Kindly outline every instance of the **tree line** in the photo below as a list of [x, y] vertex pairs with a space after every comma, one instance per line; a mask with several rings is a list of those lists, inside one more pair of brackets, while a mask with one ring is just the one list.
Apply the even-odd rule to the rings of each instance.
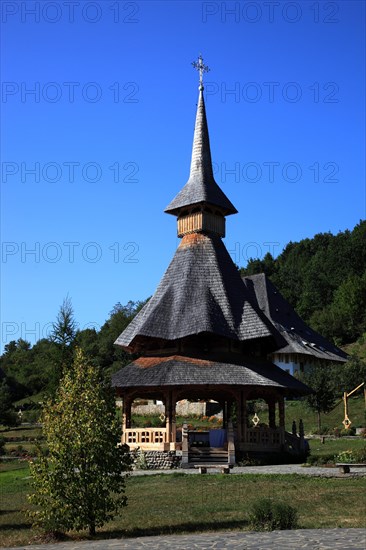
[[131, 360], [131, 355], [114, 345], [114, 341], [127, 326], [145, 302], [128, 302], [125, 306], [118, 303], [114, 306], [107, 320], [99, 331], [91, 329], [78, 330], [70, 298], [66, 297], [61, 306], [49, 337], [41, 339], [32, 346], [29, 342], [23, 339], [12, 341], [5, 345], [4, 352], [0, 358], [0, 423], [6, 419], [11, 403], [42, 392], [48, 395], [53, 395], [57, 389], [60, 379], [73, 363], [75, 349], [82, 349], [85, 357], [94, 365], [100, 368], [106, 378]]
[[[304, 239], [296, 243], [290, 242], [275, 260], [268, 252], [263, 259], [251, 259], [246, 267], [240, 269], [242, 276], [265, 272], [303, 319], [316, 330], [340, 346], [358, 340], [366, 331], [366, 221], [362, 221], [351, 231], [347, 230], [336, 235], [329, 233], [316, 234], [313, 239]], [[113, 343], [147, 301], [129, 302], [125, 305], [118, 303], [114, 306], [108, 318], [99, 331], [90, 328], [78, 331], [71, 300], [67, 297], [61, 306], [49, 337], [41, 339], [33, 345], [22, 339], [7, 343], [0, 358], [0, 416], [6, 415], [11, 403], [39, 393], [53, 394], [66, 367], [72, 364], [75, 348], [81, 348], [85, 356], [108, 377], [130, 361], [132, 356]], [[357, 374], [360, 367], [358, 359], [356, 368]]]
[[290, 241], [276, 260], [269, 252], [261, 259], [250, 259], [246, 267], [240, 269], [242, 275], [250, 275], [265, 272], [271, 280], [296, 311], [311, 327], [336, 344], [343, 345], [356, 341], [366, 330], [366, 221], [360, 221], [352, 231], [346, 230], [335, 235], [329, 232], [316, 234], [313, 238], [307, 238], [295, 243]]

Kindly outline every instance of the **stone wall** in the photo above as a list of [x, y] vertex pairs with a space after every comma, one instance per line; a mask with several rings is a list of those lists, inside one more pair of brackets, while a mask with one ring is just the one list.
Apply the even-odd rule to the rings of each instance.
[[[181, 401], [177, 402], [176, 409], [176, 414], [180, 416], [184, 416], [197, 415], [202, 416], [206, 415], [206, 403], [197, 402], [192, 403], [186, 400]], [[132, 413], [145, 416], [152, 415], [160, 415], [165, 413], [165, 408], [163, 404], [155, 404], [152, 402], [147, 403], [149, 404], [143, 405], [132, 405]], [[117, 402], [117, 406], [121, 406], [121, 402]]]
[[148, 470], [162, 470], [175, 469], [180, 468], [182, 457], [177, 455], [175, 451], [142, 451], [141, 449], [137, 449], [131, 452], [133, 457], [135, 465], [135, 469]]

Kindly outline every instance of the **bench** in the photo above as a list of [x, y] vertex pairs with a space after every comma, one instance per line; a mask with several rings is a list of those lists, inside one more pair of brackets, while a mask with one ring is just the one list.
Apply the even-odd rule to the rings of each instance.
[[336, 466], [339, 467], [341, 473], [350, 473], [350, 468], [366, 468], [366, 464], [364, 462], [363, 464], [359, 463], [336, 463]]
[[207, 473], [207, 469], [218, 469], [224, 474], [229, 474], [230, 472], [230, 468], [234, 467], [232, 465], [226, 464], [222, 465], [218, 464], [207, 464], [203, 465], [198, 464], [194, 465], [194, 468], [198, 469], [200, 474], [205, 474]]

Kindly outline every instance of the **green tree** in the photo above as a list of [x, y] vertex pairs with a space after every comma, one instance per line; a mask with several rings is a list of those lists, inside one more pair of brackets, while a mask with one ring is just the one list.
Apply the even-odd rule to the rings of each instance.
[[125, 449], [117, 445], [120, 439], [119, 424], [116, 419], [114, 395], [110, 387], [103, 383], [100, 371], [77, 348], [73, 364], [64, 374], [55, 397], [45, 403], [42, 414], [43, 430], [48, 450], [47, 454], [39, 448], [37, 461], [31, 463], [31, 469], [33, 493], [28, 498], [38, 508], [30, 513], [35, 525], [39, 525], [48, 532], [64, 532], [72, 529], [79, 530], [88, 528], [90, 535], [94, 535], [96, 529], [112, 518], [128, 502], [124, 493], [126, 472], [130, 469], [129, 456]]
[[16, 414], [12, 406], [12, 401], [11, 390], [5, 378], [0, 381], [0, 424], [8, 426], [12, 426], [16, 425], [17, 421]]
[[32, 361], [33, 356], [30, 342], [20, 339], [16, 340], [18, 341], [12, 341], [4, 346], [4, 352], [0, 359], [0, 368], [2, 368], [6, 376], [8, 385], [12, 395], [12, 400], [20, 399], [32, 393], [32, 389], [28, 385], [28, 379], [33, 374]]
[[300, 375], [301, 380], [313, 390], [313, 393], [304, 398], [309, 407], [317, 413], [318, 433], [321, 433], [321, 413], [327, 413], [331, 411], [335, 404], [337, 396], [334, 377], [335, 373], [334, 367], [330, 365], [325, 366], [318, 364], [312, 366], [304, 373]]
[[335, 387], [340, 399], [345, 391], [350, 392], [362, 383], [366, 383], [366, 361], [355, 355], [352, 355], [349, 360], [345, 363], [340, 364], [334, 367], [336, 374], [334, 378], [335, 382]]
[[121, 333], [128, 325], [145, 304], [148, 300], [135, 302], [130, 301], [125, 305], [117, 303], [112, 310], [109, 318], [104, 324], [98, 334], [98, 357], [97, 355], [98, 364], [104, 369], [108, 369], [109, 373], [115, 372], [123, 366], [130, 362], [132, 357], [129, 353], [114, 345], [115, 341]]
[[64, 347], [69, 346], [73, 341], [75, 337], [76, 331], [76, 322], [74, 318], [74, 314], [72, 305], [71, 300], [67, 295], [61, 306], [55, 323], [53, 323], [52, 335], [51, 336], [52, 340]]
[[73, 360], [73, 346], [76, 334], [77, 325], [74, 317], [74, 313], [70, 297], [66, 296], [59, 310], [56, 320], [53, 324], [50, 339], [57, 345], [58, 353], [58, 358], [54, 361], [50, 384], [53, 390], [55, 390], [60, 379], [66, 369], [70, 368]]

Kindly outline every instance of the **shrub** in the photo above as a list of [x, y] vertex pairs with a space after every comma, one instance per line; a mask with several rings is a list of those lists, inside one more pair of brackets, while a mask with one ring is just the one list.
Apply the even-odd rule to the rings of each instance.
[[348, 463], [352, 463], [356, 462], [354, 451], [350, 450], [346, 450], [341, 452], [337, 455], [336, 460], [337, 462]]
[[355, 428], [353, 426], [351, 427], [345, 430], [345, 428], [341, 430], [341, 436], [354, 436], [356, 432]]
[[4, 455], [5, 453], [5, 441], [6, 441], [4, 437], [2, 436], [0, 436], [0, 455]]
[[320, 455], [311, 455], [307, 457], [307, 464], [315, 466], [321, 466], [327, 464], [334, 463], [336, 457], [335, 457], [334, 453], [330, 453], [319, 456]]
[[253, 529], [260, 531], [266, 530], [269, 531], [276, 530], [292, 529], [296, 528], [298, 515], [296, 509], [289, 505], [284, 503], [274, 503], [269, 499], [263, 498], [254, 504], [253, 511], [250, 516], [249, 520]]
[[354, 450], [353, 453], [355, 460], [355, 462], [360, 463], [366, 463], [366, 445], [365, 447], [358, 449]]
[[135, 469], [142, 470], [146, 470], [148, 469], [148, 465], [146, 459], [146, 455], [139, 447], [134, 450], [130, 452], [133, 464]]

